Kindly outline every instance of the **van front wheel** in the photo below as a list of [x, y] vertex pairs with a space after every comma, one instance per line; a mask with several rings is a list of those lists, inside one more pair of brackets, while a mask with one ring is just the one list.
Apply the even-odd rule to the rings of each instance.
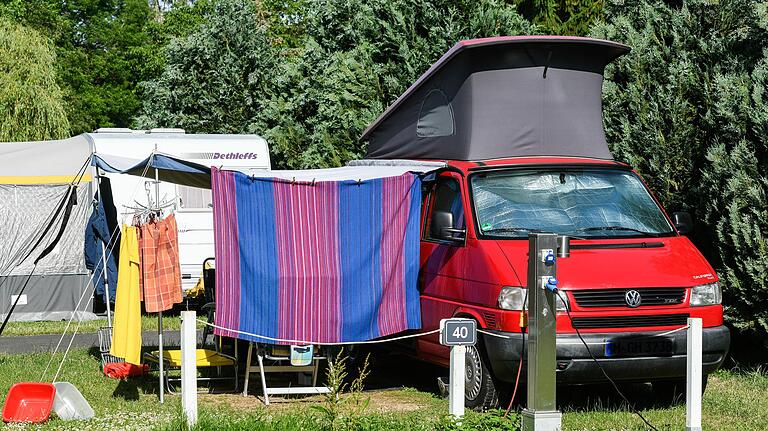
[[481, 411], [498, 407], [499, 401], [498, 386], [491, 374], [487, 359], [484, 351], [478, 344], [474, 346], [467, 346], [466, 356], [465, 383], [465, 407], [475, 410]]

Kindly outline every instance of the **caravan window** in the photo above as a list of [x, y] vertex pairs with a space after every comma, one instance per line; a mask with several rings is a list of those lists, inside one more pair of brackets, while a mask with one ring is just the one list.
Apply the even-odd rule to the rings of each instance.
[[212, 208], [212, 199], [211, 190], [207, 189], [178, 185], [178, 191], [181, 202], [181, 208], [192, 209], [208, 209]]

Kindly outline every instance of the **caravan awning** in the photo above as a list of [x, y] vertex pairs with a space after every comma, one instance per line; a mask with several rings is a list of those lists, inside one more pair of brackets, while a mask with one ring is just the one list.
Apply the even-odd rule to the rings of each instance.
[[157, 177], [162, 181], [194, 187], [211, 189], [210, 174], [210, 169], [205, 166], [163, 154], [156, 153], [143, 160], [137, 160], [114, 156], [95, 154], [92, 159], [92, 164], [109, 173], [120, 173], [151, 178], [155, 178], [157, 169]]

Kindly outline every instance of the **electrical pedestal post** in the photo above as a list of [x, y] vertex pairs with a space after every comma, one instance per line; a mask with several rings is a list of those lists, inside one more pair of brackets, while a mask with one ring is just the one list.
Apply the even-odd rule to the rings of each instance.
[[556, 407], [556, 307], [555, 294], [546, 288], [547, 283], [556, 284], [556, 254], [558, 250], [558, 238], [556, 234], [545, 234], [535, 233], [529, 235], [529, 257], [527, 287], [528, 291], [528, 308], [529, 320], [528, 324], [527, 361], [528, 372], [527, 385], [527, 406], [522, 413], [522, 431], [561, 431], [561, 414]]

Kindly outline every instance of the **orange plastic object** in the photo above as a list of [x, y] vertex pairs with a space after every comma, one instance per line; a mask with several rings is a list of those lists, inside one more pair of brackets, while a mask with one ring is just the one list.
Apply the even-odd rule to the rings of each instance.
[[2, 418], [4, 422], [17, 422], [38, 423], [45, 422], [49, 417], [52, 407], [56, 391], [55, 386], [49, 383], [27, 382], [15, 384], [11, 387], [6, 398], [2, 413]]

